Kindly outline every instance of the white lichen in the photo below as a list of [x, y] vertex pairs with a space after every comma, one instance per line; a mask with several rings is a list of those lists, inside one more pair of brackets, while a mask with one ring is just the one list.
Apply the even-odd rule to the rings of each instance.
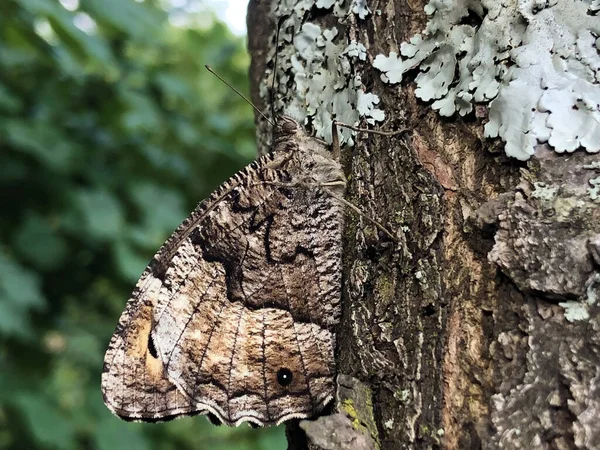
[[367, 56], [366, 49], [363, 44], [359, 43], [355, 40], [352, 40], [349, 44], [344, 51], [344, 54], [348, 55], [348, 56], [357, 58], [365, 62]]
[[587, 305], [579, 302], [573, 301], [568, 301], [566, 302], [560, 302], [559, 306], [563, 307], [565, 311], [564, 314], [566, 319], [571, 322], [589, 319], [590, 316]]
[[388, 57], [381, 55], [376, 56], [373, 65], [378, 69], [383, 72], [381, 76], [382, 81], [393, 84], [401, 82], [403, 73], [405, 72], [405, 64], [398, 56], [396, 52], [390, 52]]
[[600, 201], [600, 177], [597, 177], [590, 180], [589, 179], [589, 183], [593, 186], [587, 189], [590, 197], [592, 201]]
[[582, 169], [586, 169], [600, 171], [600, 161], [593, 161], [592, 163], [581, 166], [584, 168]]
[[[366, 92], [359, 75], [355, 73], [354, 65], [356, 61], [365, 61], [367, 56], [365, 46], [354, 40], [348, 43], [344, 36], [340, 36], [336, 27], [323, 29], [317, 24], [306, 21], [307, 13], [313, 6], [326, 9], [332, 9], [335, 16], [347, 21], [347, 15], [354, 13], [363, 19], [370, 12], [364, 0], [343, 1], [321, 0], [313, 1], [305, 0], [295, 3], [290, 0], [276, 3], [275, 16], [283, 19], [280, 34], [280, 40], [284, 44], [279, 46], [277, 69], [279, 75], [276, 83], [277, 97], [286, 99], [285, 103], [279, 99], [274, 109], [282, 111], [300, 121], [311, 125], [317, 137], [322, 138], [328, 142], [332, 141], [332, 124], [334, 120], [356, 126], [361, 118], [370, 124], [384, 120], [384, 112], [375, 106], [379, 103], [379, 98], [374, 94]], [[339, 129], [341, 143], [352, 145], [354, 132], [346, 128]], [[261, 95], [265, 98], [269, 98], [268, 89], [272, 80], [267, 79], [261, 87]]]
[[[398, 83], [409, 69], [418, 67], [416, 95], [423, 100], [432, 101], [432, 107], [445, 117], [458, 112], [461, 116], [471, 112], [475, 103], [489, 103], [489, 120], [484, 133], [489, 137], [499, 136], [506, 142], [505, 153], [522, 160], [530, 158], [537, 142], [547, 142], [558, 152], [571, 152], [582, 146], [589, 152], [600, 152], [600, 19], [593, 13], [599, 10], [597, 1], [565, 0], [514, 0], [510, 2], [498, 2], [494, 0], [431, 0], [424, 10], [431, 17], [425, 30], [400, 46], [401, 59], [394, 51], [389, 56], [377, 55], [373, 65], [382, 72], [382, 81]], [[465, 23], [469, 17], [478, 19], [476, 24]]]
[[596, 304], [598, 300], [598, 296], [597, 294], [600, 287], [600, 274], [594, 274], [587, 282], [586, 296], [584, 300], [580, 302], [574, 301], [560, 302], [559, 305], [565, 309], [565, 318], [570, 322], [589, 319], [590, 316], [589, 309], [592, 305]]
[[360, 19], [365, 19], [371, 12], [366, 3], [366, 0], [354, 0], [354, 4], [352, 8], [352, 12], [357, 15], [358, 15]]
[[537, 198], [543, 200], [552, 200], [556, 195], [558, 191], [558, 187], [548, 187], [545, 183], [539, 182], [534, 182], [534, 190], [531, 194], [531, 198]]
[[362, 89], [358, 91], [358, 96], [356, 109], [361, 116], [365, 117], [367, 122], [372, 125], [376, 122], [380, 122], [384, 120], [385, 116], [383, 111], [375, 107], [379, 102], [379, 98], [377, 95], [370, 93], [365, 93]]
[[317, 0], [316, 5], [319, 8], [324, 9], [328, 9], [332, 7], [335, 3], [335, 0]]

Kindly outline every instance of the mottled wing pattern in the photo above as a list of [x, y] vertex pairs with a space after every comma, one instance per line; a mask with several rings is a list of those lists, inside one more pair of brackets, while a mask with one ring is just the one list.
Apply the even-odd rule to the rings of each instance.
[[106, 354], [102, 385], [105, 403], [119, 417], [135, 420], [165, 420], [179, 415], [212, 413], [223, 423], [234, 426], [246, 420], [261, 425], [280, 423], [291, 418], [309, 417], [319, 412], [333, 396], [335, 328], [340, 316], [340, 278], [342, 209], [340, 204], [322, 189], [321, 184], [343, 180], [338, 163], [332, 159], [322, 144], [304, 136], [295, 122], [285, 119], [276, 136], [275, 149], [233, 177], [191, 214], [159, 251], [141, 277], [119, 323]]

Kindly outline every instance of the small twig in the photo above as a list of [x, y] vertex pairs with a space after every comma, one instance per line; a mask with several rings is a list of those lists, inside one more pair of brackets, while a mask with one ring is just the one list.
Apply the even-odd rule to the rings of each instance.
[[410, 129], [404, 128], [400, 130], [394, 131], [383, 131], [361, 128], [350, 125], [334, 120], [333, 123], [338, 126], [350, 129], [357, 132], [363, 132], [380, 135], [387, 136], [393, 136], [405, 133]]

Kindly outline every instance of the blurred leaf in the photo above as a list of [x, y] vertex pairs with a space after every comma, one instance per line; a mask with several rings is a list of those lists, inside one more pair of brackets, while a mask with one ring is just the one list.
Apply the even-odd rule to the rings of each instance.
[[[159, 41], [159, 37], [155, 34], [162, 24], [163, 14], [155, 9], [153, 10], [149, 8], [144, 4], [131, 1], [115, 0], [81, 0], [81, 6], [98, 20], [129, 34], [136, 38], [154, 41]], [[152, 30], [151, 34], [148, 30]]]
[[75, 26], [74, 21], [74, 14], [63, 8], [59, 2], [46, 0], [20, 0], [20, 5], [36, 16], [47, 18], [54, 31], [69, 50], [75, 55], [80, 58], [86, 58], [92, 62], [97, 70], [107, 70], [114, 67], [115, 62], [111, 53], [110, 49], [104, 41], [97, 36], [87, 34]]
[[12, 159], [8, 159], [4, 164], [0, 165], [0, 184], [9, 184], [15, 181], [19, 181], [23, 180], [27, 176], [29, 172], [28, 167], [24, 162]]
[[120, 233], [123, 229], [124, 221], [122, 207], [115, 197], [106, 191], [102, 190], [81, 190], [76, 193], [74, 197], [76, 205], [82, 216], [82, 221], [81, 226], [87, 233], [91, 237], [100, 240], [107, 240]]
[[95, 437], [96, 445], [98, 450], [113, 450], [117, 448], [121, 448], [131, 450], [148, 450], [149, 446], [147, 441], [140, 432], [140, 424], [130, 424], [121, 422], [114, 417], [109, 417], [100, 422], [95, 432]]
[[194, 146], [197, 141], [201, 138], [201, 134], [198, 131], [194, 125], [185, 120], [178, 120], [174, 122], [174, 130], [177, 134], [182, 143], [189, 146]]
[[67, 336], [67, 347], [65, 351], [65, 355], [71, 361], [90, 365], [92, 367], [101, 367], [104, 350], [100, 344], [98, 337], [92, 334], [87, 330], [76, 330], [75, 332], [71, 333]]
[[15, 302], [0, 303], [0, 334], [8, 336], [13, 335], [23, 339], [31, 339], [33, 336], [33, 331], [26, 312]]
[[0, 109], [6, 112], [13, 113], [18, 112], [22, 108], [22, 104], [21, 100], [17, 97], [11, 94], [5, 86], [0, 84]]
[[29, 213], [25, 218], [24, 222], [18, 229], [15, 239], [15, 248], [24, 259], [40, 269], [45, 270], [56, 269], [62, 262], [66, 256], [67, 252], [67, 246], [64, 239], [52, 228], [46, 219], [35, 213]]
[[266, 449], [284, 449], [288, 447], [287, 440], [285, 434], [285, 425], [281, 425], [277, 427], [269, 429], [267, 433], [262, 433], [259, 439], [258, 447]]
[[140, 276], [143, 270], [149, 262], [148, 257], [142, 255], [133, 248], [127, 243], [123, 241], [119, 241], [114, 245], [115, 255], [115, 260], [120, 273], [123, 279], [132, 283], [133, 284]]
[[161, 123], [161, 119], [152, 99], [140, 93], [130, 90], [126, 90], [122, 93], [122, 97], [126, 105], [127, 111], [123, 116], [123, 126], [131, 131], [146, 130], [155, 130]]
[[221, 132], [226, 133], [230, 132], [233, 127], [232, 119], [225, 114], [221, 114], [216, 112], [210, 116], [209, 121], [210, 126]]
[[24, 338], [32, 336], [33, 332], [30, 322], [29, 315], [30, 310], [39, 310], [45, 306], [45, 300], [41, 290], [40, 281], [37, 275], [33, 272], [24, 268], [0, 252], [0, 334], [17, 336]]
[[152, 244], [156, 244], [156, 239], [164, 241], [165, 237], [165, 233], [171, 233], [183, 220], [191, 211], [185, 211], [183, 204], [183, 200], [180, 194], [176, 192], [152, 183], [144, 182], [133, 184], [130, 188], [130, 195], [132, 199], [136, 204], [145, 222], [145, 228], [158, 233], [154, 238]]
[[166, 72], [161, 72], [155, 75], [155, 81], [168, 97], [168, 100], [172, 102], [179, 101], [190, 102], [193, 92], [190, 85], [186, 82], [184, 78], [176, 76], [174, 74]]
[[[0, 59], [4, 68], [13, 70], [23, 68], [34, 62], [38, 56], [36, 55], [35, 48], [28, 46], [27, 42], [20, 34], [20, 30], [8, 24], [3, 31], [5, 41], [0, 43]], [[6, 46], [7, 43], [12, 46]]]
[[24, 416], [33, 435], [36, 440], [43, 445], [60, 449], [69, 449], [74, 448], [75, 440], [75, 431], [69, 419], [63, 415], [60, 411], [45, 398], [37, 394], [27, 393], [23, 393], [16, 397], [15, 402]]
[[73, 149], [68, 140], [61, 134], [57, 128], [44, 123], [20, 120], [6, 120], [0, 123], [0, 131], [4, 131], [9, 142], [14, 148], [27, 153], [33, 156], [41, 162], [46, 164], [50, 169], [63, 171], [68, 168], [72, 155]]

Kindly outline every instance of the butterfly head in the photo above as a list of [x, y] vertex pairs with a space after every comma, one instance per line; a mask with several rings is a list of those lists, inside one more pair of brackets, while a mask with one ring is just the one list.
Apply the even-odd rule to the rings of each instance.
[[273, 145], [272, 152], [277, 153], [284, 152], [288, 154], [291, 154], [295, 152], [301, 147], [300, 143], [304, 135], [303, 130], [295, 119], [285, 115], [283, 116], [279, 116], [274, 128], [273, 139]]
[[288, 166], [297, 168], [291, 171], [295, 184], [307, 186], [329, 186], [338, 194], [343, 194], [345, 183], [345, 178], [339, 162], [325, 141], [308, 135], [296, 120], [288, 116], [280, 116], [275, 127], [273, 153], [282, 155]]
[[302, 130], [299, 124], [296, 120], [289, 116], [282, 115], [278, 117], [275, 127], [275, 133], [276, 137], [285, 136], [290, 137], [297, 134]]

